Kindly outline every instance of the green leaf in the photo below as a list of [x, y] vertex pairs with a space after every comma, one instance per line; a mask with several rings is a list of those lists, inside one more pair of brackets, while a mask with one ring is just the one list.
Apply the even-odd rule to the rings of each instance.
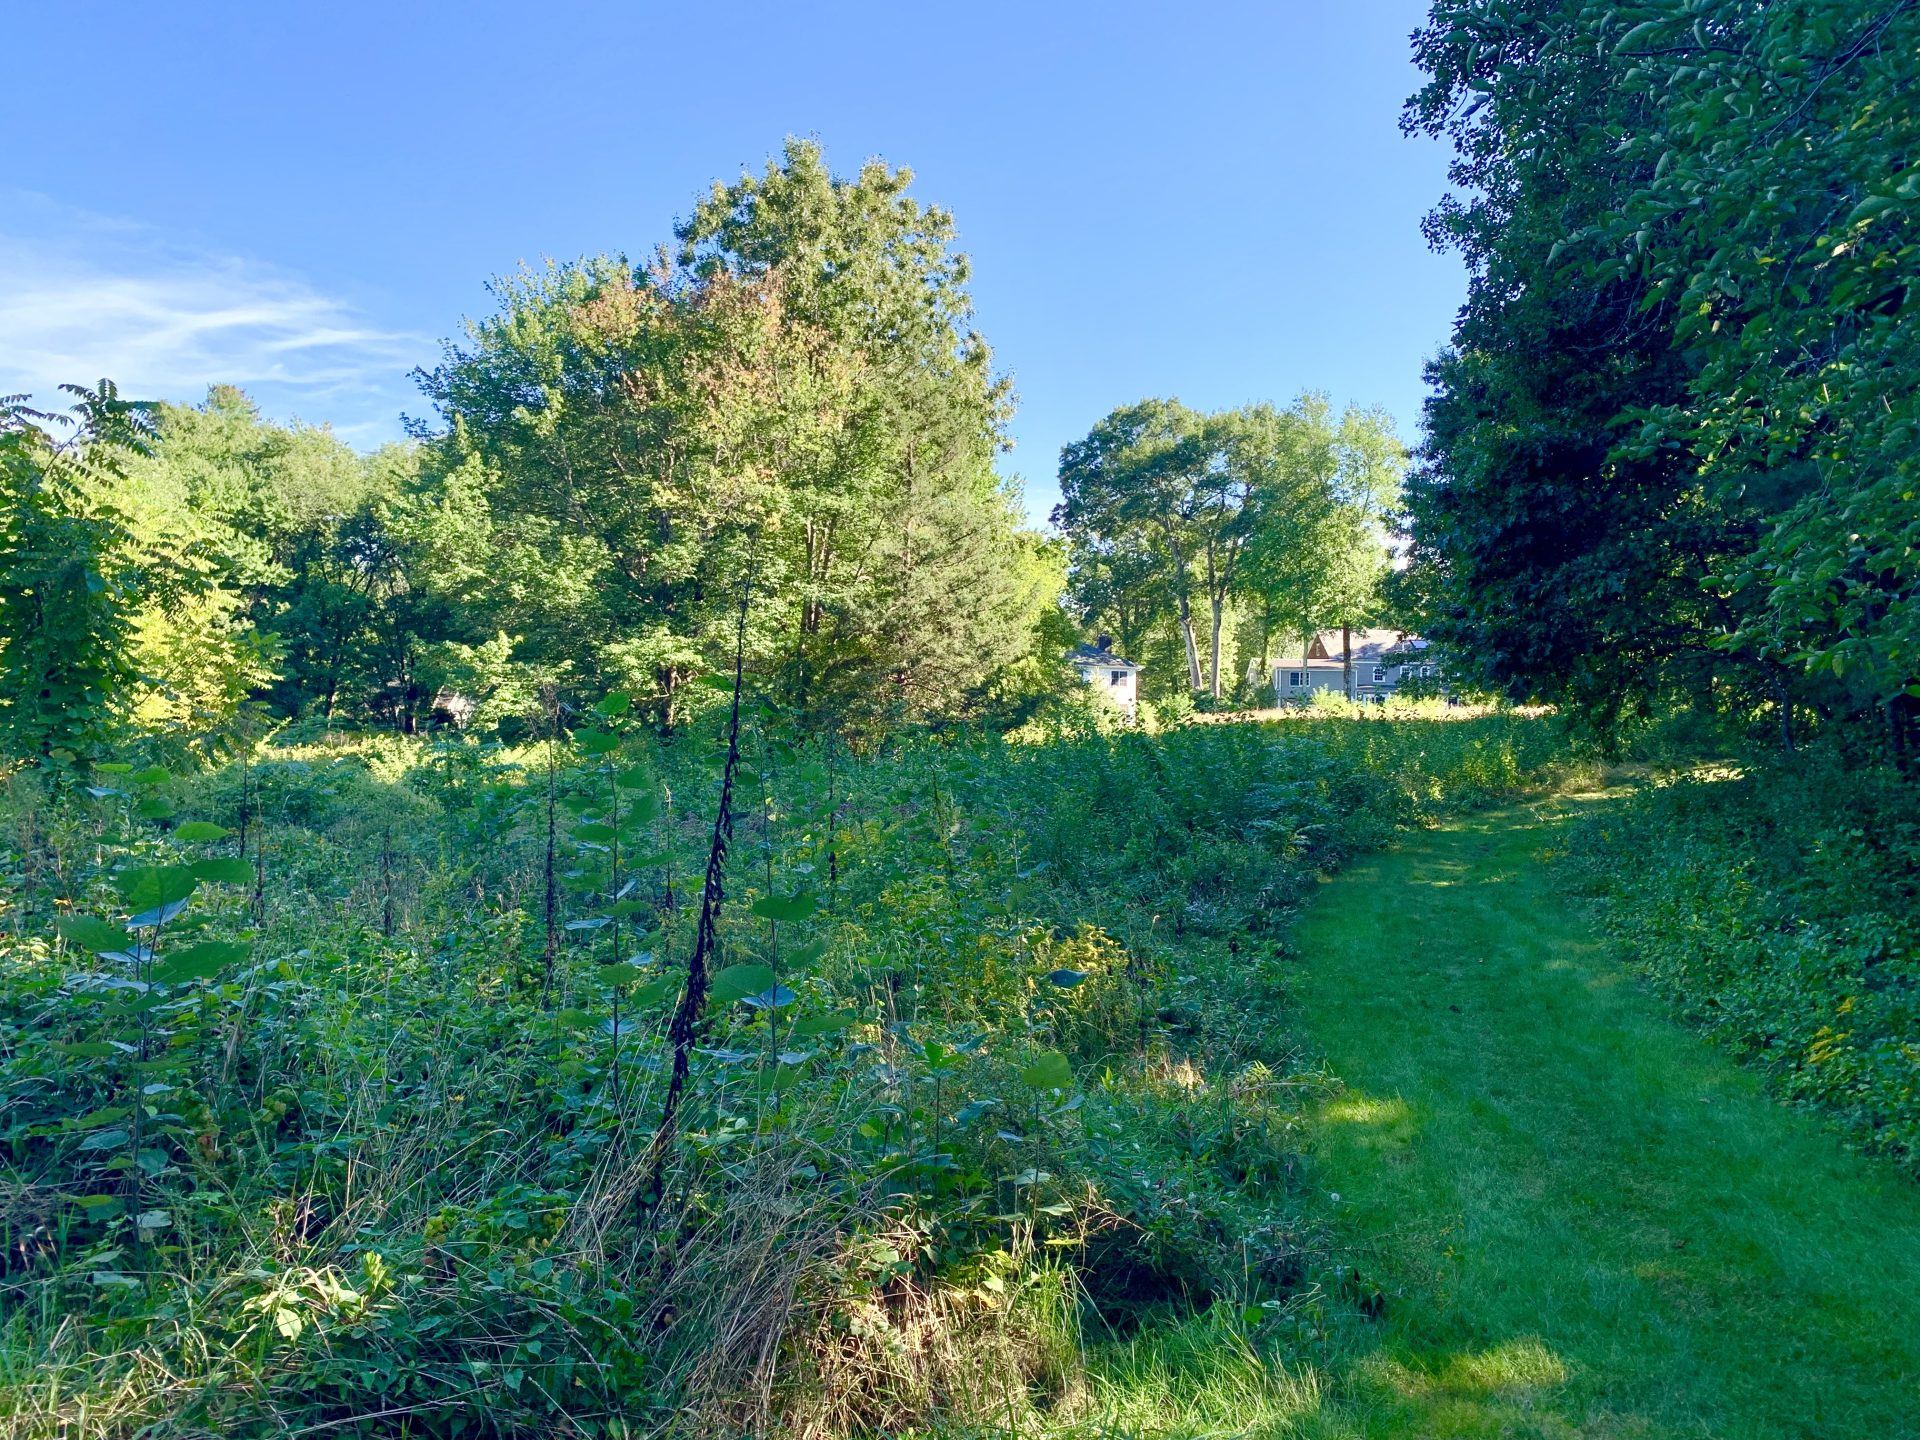
[[138, 801], [134, 808], [134, 812], [137, 817], [145, 819], [163, 819], [171, 817], [174, 812], [173, 806], [165, 797], [157, 795], [149, 795]]
[[1089, 978], [1089, 972], [1062, 967], [1047, 973], [1046, 979], [1052, 984], [1060, 988], [1067, 989], [1077, 987]]
[[1643, 22], [1629, 29], [1615, 45], [1615, 53], [1620, 53], [1654, 37], [1668, 22], [1664, 17]]
[[677, 994], [681, 984], [681, 977], [675, 973], [660, 976], [635, 990], [630, 998], [632, 1005], [643, 1007], [650, 1006]]
[[1849, 214], [1845, 223], [1852, 224], [1868, 221], [1897, 206], [1899, 202], [1893, 196], [1879, 195], [1872, 195], [1861, 201]]
[[237, 857], [216, 857], [193, 862], [188, 868], [194, 877], [209, 883], [235, 885], [246, 885], [252, 883], [254, 876], [253, 867], [244, 859]]
[[245, 959], [250, 949], [245, 943], [229, 941], [205, 941], [167, 953], [156, 962], [152, 974], [153, 979], [161, 984], [174, 985], [211, 977], [220, 971]]
[[174, 905], [187, 899], [196, 887], [197, 877], [190, 868], [178, 866], [158, 866], [154, 867], [135, 867], [120, 871], [115, 877], [115, 883], [129, 909], [136, 912]]
[[123, 762], [100, 762], [93, 767], [96, 771], [103, 774], [129, 774], [133, 768], [130, 764]]
[[590, 731], [576, 737], [576, 744], [583, 754], [593, 757], [605, 756], [617, 750], [621, 743], [621, 737], [611, 732], [603, 731]]
[[754, 901], [750, 908], [753, 914], [777, 922], [798, 922], [811, 916], [817, 910], [817, 899], [810, 893], [800, 892], [790, 896], [768, 895]]
[[573, 839], [604, 845], [612, 843], [617, 837], [617, 833], [613, 827], [601, 822], [586, 822], [575, 826], [571, 832]]
[[90, 916], [74, 916], [56, 920], [56, 929], [61, 936], [77, 947], [95, 954], [107, 954], [124, 951], [130, 948], [133, 942], [124, 928]]
[[230, 832], [222, 826], [206, 821], [195, 820], [182, 823], [175, 831], [175, 838], [184, 843], [196, 844], [217, 841], [226, 837]]
[[119, 1122], [131, 1113], [129, 1106], [113, 1106], [99, 1109], [91, 1113], [70, 1119], [65, 1123], [64, 1128], [68, 1131], [86, 1131], [95, 1130]]
[[841, 1031], [857, 1023], [860, 1017], [851, 1013], [835, 1013], [823, 1015], [802, 1017], [795, 1021], [790, 1032], [795, 1038], [811, 1038]]
[[619, 717], [627, 713], [631, 707], [630, 695], [615, 692], [604, 697], [594, 706], [595, 712], [608, 719]]
[[1070, 1065], [1065, 1056], [1057, 1052], [1048, 1051], [1043, 1053], [1020, 1072], [1020, 1079], [1031, 1088], [1042, 1090], [1065, 1090], [1071, 1088], [1074, 1082]]
[[745, 997], [744, 1003], [755, 1009], [764, 1011], [784, 1009], [798, 1000], [797, 994], [785, 986], [775, 983], [762, 992]]
[[728, 1005], [765, 992], [776, 983], [774, 972], [767, 965], [750, 963], [730, 966], [722, 969], [712, 977], [708, 998], [716, 1005]]
[[[155, 785], [167, 783], [172, 778], [169, 772], [163, 767], [155, 765], [143, 768], [130, 776], [134, 783], [144, 785]], [[101, 770], [107, 766], [100, 766]]]

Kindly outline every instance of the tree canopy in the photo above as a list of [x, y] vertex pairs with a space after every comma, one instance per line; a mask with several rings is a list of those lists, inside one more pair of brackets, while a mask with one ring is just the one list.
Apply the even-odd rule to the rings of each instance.
[[1427, 625], [1491, 686], [1568, 703], [1602, 729], [1671, 696], [1885, 716], [1895, 737], [1910, 739], [1920, 670], [1914, 619], [1916, 458], [1915, 311], [1908, 302], [1920, 193], [1906, 168], [1920, 121], [1910, 98], [1920, 7], [1809, 0], [1766, 6], [1711, 0], [1680, 7], [1618, 7], [1585, 0], [1440, 0], [1414, 46], [1430, 82], [1407, 106], [1405, 127], [1451, 139], [1458, 196], [1433, 212], [1429, 235], [1468, 260], [1472, 285], [1449, 351], [1433, 365], [1427, 441], [1408, 496], [1415, 542], [1409, 586]]

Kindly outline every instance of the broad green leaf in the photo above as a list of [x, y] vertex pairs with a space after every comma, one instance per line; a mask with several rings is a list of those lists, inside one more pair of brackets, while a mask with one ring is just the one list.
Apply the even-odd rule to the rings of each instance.
[[597, 713], [606, 718], [616, 718], [627, 713], [631, 707], [631, 700], [629, 695], [617, 692], [608, 694], [597, 703], [594, 708]]
[[1046, 979], [1052, 984], [1062, 989], [1074, 988], [1089, 978], [1089, 972], [1066, 968], [1058, 968], [1048, 973]]
[[188, 868], [194, 877], [209, 883], [235, 885], [250, 885], [254, 879], [254, 869], [247, 860], [237, 857], [215, 857], [192, 862]]
[[122, 1105], [102, 1108], [88, 1114], [73, 1118], [64, 1123], [67, 1131], [86, 1131], [95, 1130], [119, 1122], [131, 1113], [130, 1107]]
[[156, 962], [152, 974], [154, 980], [162, 984], [173, 985], [210, 977], [246, 958], [249, 948], [244, 942], [215, 941], [203, 941], [165, 954]]
[[130, 911], [140, 912], [173, 905], [186, 900], [196, 887], [197, 879], [191, 868], [178, 866], [136, 867], [120, 871], [115, 877], [115, 883]]
[[135, 815], [144, 819], [163, 819], [171, 817], [174, 812], [173, 806], [165, 797], [157, 795], [149, 795], [138, 801], [134, 808]]
[[[158, 765], [144, 768], [130, 776], [133, 782], [142, 785], [154, 785], [167, 783], [172, 778], [169, 771]], [[100, 766], [101, 770], [107, 766]]]
[[777, 922], [798, 922], [811, 916], [817, 910], [817, 899], [810, 893], [800, 892], [789, 896], [773, 895], [764, 896], [753, 902], [750, 908], [753, 914]]
[[1065, 1056], [1057, 1052], [1047, 1050], [1020, 1072], [1020, 1079], [1031, 1088], [1042, 1090], [1065, 1090], [1071, 1088], [1074, 1082], [1070, 1065]]
[[645, 1007], [653, 1005], [678, 993], [681, 985], [681, 976], [675, 973], [657, 977], [634, 991], [629, 1002], [636, 1006]]
[[575, 826], [571, 832], [574, 839], [601, 845], [611, 844], [617, 837], [617, 833], [613, 827], [601, 822], [587, 822]]
[[840, 1031], [858, 1023], [859, 1016], [849, 1013], [835, 1013], [826, 1015], [801, 1017], [794, 1022], [790, 1033], [797, 1038], [810, 1038]]
[[762, 993], [774, 985], [776, 978], [770, 967], [762, 964], [747, 963], [725, 967], [711, 978], [709, 1000], [716, 1005], [728, 1005]]
[[224, 838], [230, 833], [226, 828], [208, 821], [194, 820], [184, 822], [176, 828], [174, 833], [176, 839], [184, 843], [196, 844], [213, 842]]
[[90, 916], [73, 916], [56, 920], [56, 929], [61, 936], [77, 947], [95, 954], [108, 954], [127, 951], [134, 943], [124, 928]]
[[593, 757], [605, 756], [614, 752], [620, 747], [622, 737], [611, 732], [603, 731], [590, 731], [576, 736], [576, 744], [583, 754]]
[[167, 923], [185, 911], [189, 902], [183, 899], [132, 914], [127, 923], [133, 929], [153, 928]]

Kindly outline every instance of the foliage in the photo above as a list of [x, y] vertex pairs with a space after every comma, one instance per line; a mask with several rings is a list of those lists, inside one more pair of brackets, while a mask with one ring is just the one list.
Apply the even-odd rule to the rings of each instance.
[[[635, 1433], [666, 1423], [893, 1425], [1003, 1411], [1010, 1380], [1031, 1408], [1071, 1402], [1077, 1304], [1112, 1326], [1218, 1304], [1261, 1307], [1290, 1336], [1319, 1244], [1295, 1197], [1294, 1056], [1276, 1002], [1287, 920], [1319, 871], [1440, 808], [1528, 782], [1557, 751], [1537, 720], [1313, 720], [1012, 744], [978, 735], [896, 744], [869, 758], [810, 741], [748, 695], [713, 973], [657, 1204], [645, 1183], [671, 1052], [667, 1031], [697, 921], [688, 888], [707, 853], [719, 757], [705, 720], [662, 744], [616, 695], [557, 742], [549, 809], [546, 754], [460, 739], [257, 751], [199, 777], [97, 766], [94, 788], [16, 798], [14, 863], [43, 877], [17, 897], [0, 976], [9, 1249], [0, 1404], [14, 1432], [127, 1434], [255, 1433], [405, 1414], [417, 1434]], [[548, 980], [543, 902], [550, 873], [560, 942]]]
[[[1145, 656], [1157, 630], [1169, 629], [1176, 640], [1188, 692], [1206, 691], [1214, 704], [1242, 690], [1255, 651], [1257, 683], [1269, 683], [1268, 658], [1273, 641], [1373, 619], [1388, 559], [1384, 523], [1397, 497], [1401, 450], [1385, 414], [1351, 408], [1336, 421], [1325, 399], [1309, 393], [1285, 409], [1259, 404], [1206, 416], [1172, 400], [1148, 400], [1116, 409], [1061, 453], [1062, 502], [1053, 515], [1073, 543], [1072, 596], [1090, 622], [1114, 627], [1123, 656]], [[1226, 664], [1230, 620], [1257, 634], [1237, 667]], [[1195, 607], [1204, 606], [1210, 626], [1205, 665], [1195, 630]]]
[[[124, 555], [125, 519], [94, 493], [103, 479], [117, 476], [126, 454], [145, 444], [152, 432], [143, 406], [121, 400], [110, 383], [102, 380], [98, 392], [65, 386], [78, 400], [73, 416], [48, 416], [25, 408], [18, 397], [0, 397], [0, 660], [0, 756], [74, 759], [95, 752], [110, 736], [118, 694], [135, 676], [126, 606], [141, 580]], [[66, 443], [55, 443], [40, 425], [57, 422], [77, 427]]]
[[1824, 748], [1807, 757], [1686, 771], [1639, 795], [1625, 811], [1593, 820], [1576, 852], [1588, 888], [1601, 898], [1607, 928], [1631, 959], [1707, 1033], [1763, 1073], [1777, 1093], [1830, 1113], [1866, 1148], [1894, 1153], [1912, 1168], [1920, 1140], [1920, 927], [1920, 825], [1913, 781], [1885, 768], [1845, 764]]
[[815, 145], [794, 141], [764, 175], [717, 187], [679, 230], [679, 257], [642, 266], [606, 256], [500, 282], [501, 313], [478, 323], [422, 383], [448, 425], [442, 464], [460, 470], [481, 508], [480, 545], [492, 554], [474, 569], [470, 602], [520, 638], [525, 659], [628, 689], [671, 719], [680, 687], [724, 651], [742, 584], [757, 592], [748, 656], [805, 715], [868, 734], [893, 722], [966, 713], [995, 676], [1026, 654], [1054, 576], [991, 467], [1009, 400], [970, 321], [966, 259], [954, 251], [952, 217], [905, 194], [911, 175], [871, 162], [852, 180], [831, 177]]
[[1408, 594], [1427, 628], [1495, 689], [1569, 702], [1602, 730], [1678, 692], [1749, 711], [1805, 705], [1824, 715], [1878, 712], [1893, 746], [1910, 743], [1914, 704], [1912, 491], [1914, 323], [1903, 276], [1912, 269], [1915, 191], [1904, 170], [1914, 119], [1906, 100], [1920, 7], [1814, 0], [1755, 7], [1730, 0], [1637, 9], [1581, 0], [1441, 0], [1414, 45], [1431, 82], [1407, 106], [1405, 127], [1451, 138], [1460, 197], [1435, 211], [1429, 234], [1465, 256], [1473, 278], [1451, 350], [1435, 364], [1423, 464], [1408, 495], [1416, 544]]

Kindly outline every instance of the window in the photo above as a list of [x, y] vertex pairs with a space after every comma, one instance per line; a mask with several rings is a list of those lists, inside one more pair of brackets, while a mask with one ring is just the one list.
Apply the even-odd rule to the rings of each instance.
[[1376, 666], [1373, 671], [1373, 682], [1377, 684], [1386, 682], [1387, 677], [1387, 672], [1384, 666]]
[[1092, 679], [1092, 673], [1090, 669], [1086, 668], [1080, 668], [1078, 672], [1082, 681], [1090, 683]]
[[1128, 673], [1125, 669], [1115, 669], [1111, 671], [1111, 678], [1110, 683], [1115, 686], [1126, 684]]
[[1304, 672], [1290, 670], [1287, 674], [1287, 684], [1289, 688], [1301, 688], [1306, 684]]

